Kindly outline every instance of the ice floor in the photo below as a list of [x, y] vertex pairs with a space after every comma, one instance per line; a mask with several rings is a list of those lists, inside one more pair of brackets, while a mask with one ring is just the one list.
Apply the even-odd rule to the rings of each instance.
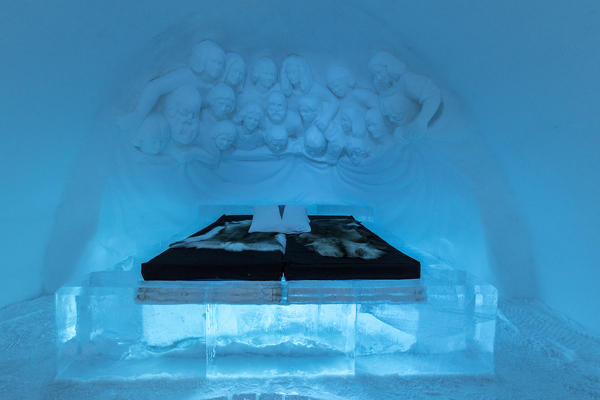
[[577, 326], [554, 315], [543, 306], [534, 302], [500, 302], [496, 335], [495, 366], [496, 374], [494, 378], [408, 378], [386, 377], [320, 378], [243, 379], [210, 381], [202, 379], [177, 380], [159, 379], [140, 381], [54, 382], [56, 359], [56, 333], [53, 295], [9, 306], [0, 310], [0, 399], [7, 399], [222, 399], [395, 399], [399, 398], [426, 399], [600, 399], [600, 339], [587, 336]]

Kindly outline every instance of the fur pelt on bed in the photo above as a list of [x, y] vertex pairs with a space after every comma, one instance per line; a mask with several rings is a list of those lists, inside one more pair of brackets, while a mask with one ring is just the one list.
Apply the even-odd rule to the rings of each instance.
[[222, 249], [228, 251], [238, 252], [246, 250], [263, 251], [280, 251], [285, 254], [286, 241], [285, 234], [278, 233], [248, 232], [251, 222], [250, 220], [225, 222], [224, 225], [216, 227], [205, 234], [190, 237], [184, 240], [171, 244], [170, 248], [178, 248], [182, 247], [204, 249]]
[[299, 234], [297, 237], [297, 241], [322, 256], [335, 257], [342, 257], [361, 258], [366, 260], [379, 258], [385, 253], [384, 249], [374, 240], [370, 237], [368, 231], [359, 224], [353, 220], [327, 219], [311, 220], [311, 232]]

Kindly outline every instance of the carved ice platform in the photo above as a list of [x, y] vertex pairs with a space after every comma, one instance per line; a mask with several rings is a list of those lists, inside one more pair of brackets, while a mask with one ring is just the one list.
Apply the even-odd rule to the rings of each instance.
[[137, 281], [136, 275], [125, 272], [104, 272], [91, 274], [84, 284], [64, 287], [56, 293], [56, 315], [58, 331], [58, 379], [93, 380], [97, 379], [190, 378], [309, 376], [493, 374], [493, 361], [497, 292], [493, 286], [476, 280], [463, 272], [425, 266], [421, 280], [388, 281], [384, 280], [257, 282], [230, 281], [152, 282]]

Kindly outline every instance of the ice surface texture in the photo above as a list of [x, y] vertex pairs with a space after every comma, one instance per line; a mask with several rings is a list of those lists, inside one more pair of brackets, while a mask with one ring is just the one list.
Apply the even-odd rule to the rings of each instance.
[[124, 281], [121, 273], [103, 273], [103, 279], [91, 278], [86, 286], [65, 287], [56, 294], [56, 310], [58, 333], [58, 377], [67, 379], [137, 378], [162, 376], [223, 378], [244, 377], [402, 375], [469, 375], [494, 374], [493, 364], [497, 295], [493, 286], [475, 281], [465, 274], [449, 270], [431, 271], [420, 280], [391, 281], [191, 282], [143, 282], [131, 285], [114, 283]]
[[[588, 400], [598, 398], [600, 394], [600, 341], [584, 334], [579, 327], [558, 317], [539, 303], [531, 302], [500, 302], [495, 345], [495, 376], [482, 378], [448, 377], [428, 378], [392, 376], [383, 377], [359, 376], [352, 379], [345, 377], [290, 377], [278, 379], [249, 378], [245, 379], [170, 379], [166, 377], [138, 380], [71, 381], [55, 380], [57, 352], [54, 298], [49, 296], [12, 305], [0, 310], [0, 323], [3, 333], [0, 337], [2, 379], [0, 383], [0, 396], [4, 399], [142, 399], [147, 400], [173, 398], [205, 400], [216, 399], [234, 400], [235, 396], [244, 394], [256, 399], [292, 399], [314, 400], [347, 399], [375, 399], [379, 400], [405, 398], [418, 399], [444, 398], [467, 399], [497, 399], [528, 398]], [[167, 342], [178, 338], [169, 338], [165, 335], [163, 339], [150, 339], [153, 345], [163, 346]], [[172, 320], [162, 319], [169, 324], [181, 315], [171, 314]], [[151, 360], [147, 359], [138, 368], [147, 368]]]

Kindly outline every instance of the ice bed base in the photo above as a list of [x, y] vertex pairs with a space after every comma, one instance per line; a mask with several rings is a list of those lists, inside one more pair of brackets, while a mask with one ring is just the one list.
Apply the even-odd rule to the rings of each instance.
[[211, 282], [136, 282], [120, 272], [93, 274], [84, 285], [62, 287], [56, 294], [56, 313], [58, 332], [58, 359], [57, 378], [72, 380], [169, 378], [218, 378], [295, 376], [416, 375], [471, 375], [494, 374], [493, 359], [497, 293], [493, 286], [476, 281], [464, 273], [448, 270], [431, 272], [419, 280], [387, 281], [320, 281], [252, 282], [229, 281]]

